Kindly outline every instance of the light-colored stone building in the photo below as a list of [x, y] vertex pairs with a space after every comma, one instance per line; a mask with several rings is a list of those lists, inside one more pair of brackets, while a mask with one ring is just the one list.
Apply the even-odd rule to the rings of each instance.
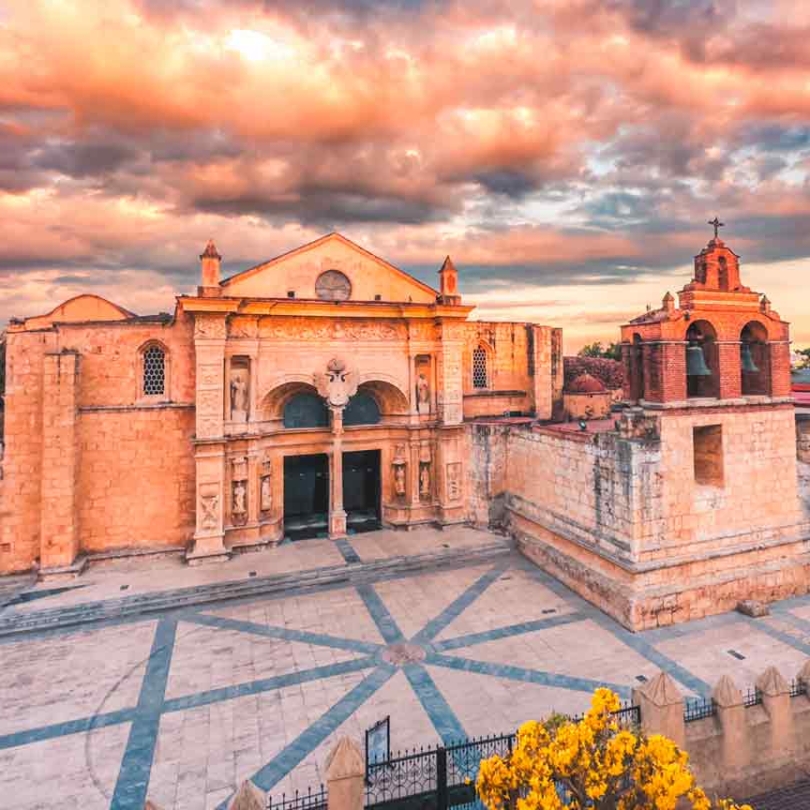
[[223, 558], [239, 548], [276, 544], [284, 537], [322, 533], [339, 539], [352, 527], [458, 523], [467, 519], [464, 419], [513, 413], [548, 420], [562, 387], [561, 332], [532, 324], [470, 322], [457, 287], [457, 271], [448, 257], [440, 270], [438, 292], [336, 233], [222, 280], [219, 254], [211, 242], [201, 256], [201, 283], [196, 295], [177, 298], [174, 314], [142, 318], [94, 295], [79, 296], [43, 316], [12, 322], [7, 331], [6, 413], [0, 501], [0, 572], [79, 570], [87, 560], [118, 553], [182, 551], [190, 562]]
[[730, 610], [743, 598], [769, 600], [807, 591], [810, 582], [807, 421], [797, 418], [790, 395], [788, 328], [764, 297], [741, 284], [738, 257], [716, 236], [696, 258], [693, 278], [680, 293], [621, 328], [627, 382], [624, 404], [605, 416], [610, 394], [600, 392], [605, 406], [584, 423], [554, 421], [564, 411], [561, 330], [531, 324], [474, 322], [460, 295], [456, 267], [446, 258], [436, 291], [339, 235], [333, 234], [223, 280], [214, 243], [204, 249], [198, 294], [178, 297], [174, 314], [142, 318], [95, 296], [81, 296], [38, 318], [14, 322], [8, 327], [5, 444], [0, 485], [0, 571], [78, 571], [88, 559], [134, 552], [182, 553], [189, 562], [224, 559], [236, 551], [319, 534], [338, 540], [355, 529], [465, 523], [508, 530], [531, 559], [634, 630]]

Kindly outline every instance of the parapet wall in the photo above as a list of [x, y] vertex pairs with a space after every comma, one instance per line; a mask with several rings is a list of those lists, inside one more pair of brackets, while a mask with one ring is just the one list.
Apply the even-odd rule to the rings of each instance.
[[689, 754], [690, 764], [698, 782], [710, 795], [729, 796], [740, 801], [805, 777], [810, 767], [810, 699], [808, 695], [809, 661], [789, 683], [775, 667], [768, 667], [756, 681], [756, 688], [744, 695], [728, 675], [722, 676], [714, 688], [710, 699], [701, 700], [687, 707], [678, 686], [669, 675], [661, 673], [633, 693], [633, 702], [640, 707], [642, 730], [647, 734], [661, 734], [673, 740]]
[[[583, 432], [574, 425], [469, 425], [469, 517], [474, 524], [508, 529], [526, 556], [628, 627], [636, 630], [675, 623], [733, 609], [741, 599], [772, 601], [807, 592], [810, 583], [810, 554], [807, 549], [810, 466], [798, 461], [792, 408], [779, 401], [735, 405], [699, 405], [666, 411], [631, 409], [616, 424], [611, 420], [589, 423]], [[707, 484], [699, 480], [698, 461], [704, 463], [697, 444], [702, 431], [712, 434], [715, 457], [706, 456], [705, 463], [717, 463], [717, 481]]]

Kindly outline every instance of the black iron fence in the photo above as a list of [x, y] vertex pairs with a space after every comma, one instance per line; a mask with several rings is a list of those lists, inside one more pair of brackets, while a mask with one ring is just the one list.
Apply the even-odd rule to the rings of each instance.
[[305, 792], [294, 791], [296, 793], [290, 795], [282, 794], [280, 799], [268, 796], [267, 805], [268, 810], [327, 810], [327, 790], [322, 783], [318, 788], [314, 790], [310, 788]]
[[[387, 761], [370, 763], [368, 768], [366, 790], [366, 807], [381, 810], [442, 810], [480, 806], [475, 786], [481, 761], [497, 754], [505, 758], [516, 745], [517, 733], [470, 739], [447, 745], [401, 753]], [[634, 728], [640, 725], [640, 707], [626, 704], [613, 715], [621, 727]], [[569, 718], [575, 722], [582, 717]]]

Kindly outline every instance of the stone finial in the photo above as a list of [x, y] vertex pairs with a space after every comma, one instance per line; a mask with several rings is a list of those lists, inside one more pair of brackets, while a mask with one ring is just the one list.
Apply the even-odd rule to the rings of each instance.
[[775, 666], [769, 666], [756, 680], [756, 687], [764, 696], [775, 696], [785, 694], [789, 694], [790, 688], [787, 682]]
[[810, 659], [808, 659], [802, 666], [797, 675], [797, 680], [805, 684], [810, 684]]
[[445, 304], [450, 305], [457, 305], [461, 303], [461, 298], [458, 292], [458, 272], [449, 255], [445, 259], [439, 271], [440, 287], [440, 301]]
[[668, 313], [673, 312], [675, 307], [675, 300], [671, 293], [667, 292], [663, 299], [663, 309]]
[[199, 259], [208, 258], [214, 258], [221, 261], [222, 256], [218, 252], [215, 245], [213, 239], [209, 239], [203, 252], [200, 256]]
[[265, 810], [267, 803], [267, 798], [264, 792], [259, 789], [251, 780], [245, 780], [240, 787], [227, 806], [227, 810]]
[[638, 690], [645, 698], [658, 707], [664, 707], [683, 702], [683, 697], [676, 683], [668, 673], [662, 671], [638, 689]]
[[356, 777], [365, 775], [365, 764], [363, 755], [358, 744], [348, 737], [343, 737], [331, 751], [326, 762], [326, 775], [329, 782], [336, 780]]
[[218, 252], [212, 239], [209, 240], [202, 254], [200, 254], [201, 266], [201, 277], [202, 287], [210, 289], [219, 287], [220, 281], [220, 268], [221, 256]]
[[741, 692], [737, 687], [729, 675], [723, 675], [718, 681], [712, 692], [712, 697], [717, 706], [724, 708], [743, 705], [743, 697]]

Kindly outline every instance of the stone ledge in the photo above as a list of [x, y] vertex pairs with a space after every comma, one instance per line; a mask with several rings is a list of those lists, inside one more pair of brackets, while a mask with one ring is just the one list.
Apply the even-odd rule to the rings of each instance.
[[418, 555], [397, 557], [365, 563], [332, 566], [301, 572], [235, 580], [93, 602], [62, 608], [45, 609], [24, 614], [12, 613], [0, 614], [0, 637], [16, 636], [89, 624], [100, 621], [134, 618], [159, 612], [258, 596], [279, 595], [289, 591], [302, 592], [343, 584], [361, 584], [399, 576], [410, 576], [415, 572], [441, 570], [461, 567], [481, 561], [493, 560], [509, 554], [511, 549], [508, 543], [500, 540], [466, 550], [452, 549]]
[[173, 409], [196, 409], [195, 403], [182, 403], [164, 402], [162, 403], [145, 403], [125, 405], [113, 405], [81, 406], [78, 410], [79, 414], [118, 412], [143, 411], [155, 411]]

